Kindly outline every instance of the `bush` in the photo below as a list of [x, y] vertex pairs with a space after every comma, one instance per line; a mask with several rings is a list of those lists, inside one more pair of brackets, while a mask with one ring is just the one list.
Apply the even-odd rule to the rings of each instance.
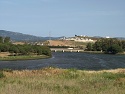
[[116, 54], [123, 51], [121, 47], [115, 44], [111, 46], [107, 49], [106, 53], [107, 51], [107, 53]]
[[70, 69], [64, 73], [63, 76], [64, 78], [69, 79], [76, 79], [80, 76], [77, 71], [76, 69]]
[[102, 75], [102, 77], [107, 78], [105, 79], [115, 80], [119, 78], [125, 78], [125, 74], [117, 73], [116, 74], [112, 73], [104, 72]]
[[0, 78], [6, 77], [5, 76], [1, 70], [0, 72]]
[[102, 39], [98, 39], [95, 43], [91, 45], [90, 43], [87, 44], [86, 49], [92, 51], [90, 50], [95, 51], [102, 51], [108, 54], [115, 54], [123, 52], [124, 49], [125, 51], [125, 41], [121, 41], [117, 39], [113, 38], [105, 39], [107, 38], [100, 38]]
[[12, 69], [4, 68], [6, 69], [2, 69], [2, 71], [9, 72], [13, 72], [13, 70]]

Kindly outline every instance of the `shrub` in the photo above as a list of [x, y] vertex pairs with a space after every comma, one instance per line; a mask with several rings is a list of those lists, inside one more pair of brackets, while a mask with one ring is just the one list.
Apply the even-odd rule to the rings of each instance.
[[2, 71], [9, 72], [13, 72], [13, 70], [12, 69], [4, 68], [6, 69], [2, 69]]
[[80, 76], [77, 71], [76, 69], [70, 69], [64, 73], [63, 76], [64, 78], [69, 79], [76, 79]]
[[111, 46], [107, 49], [107, 53], [116, 54], [123, 51], [121, 47], [118, 45], [115, 44]]
[[110, 73], [104, 72], [102, 75], [102, 77], [107, 78], [105, 79], [115, 80], [119, 78], [125, 78], [125, 74], [118, 73], [114, 74], [115, 73]]
[[5, 76], [1, 70], [0, 72], [0, 78], [6, 77]]

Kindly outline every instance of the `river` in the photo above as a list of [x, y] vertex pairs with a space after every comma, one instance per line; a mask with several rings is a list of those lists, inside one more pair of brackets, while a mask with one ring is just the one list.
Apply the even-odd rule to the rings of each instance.
[[125, 55], [115, 55], [99, 54], [82, 53], [65, 52], [64, 53], [60, 52], [53, 52], [52, 55], [53, 55], [52, 58], [47, 59], [31, 60], [15, 61], [0, 61], [0, 69], [12, 69], [16, 70], [29, 69], [29, 70], [36, 69], [40, 69], [46, 67], [55, 67], [67, 69], [67, 68], [69, 69], [70, 68], [74, 68], [82, 70], [97, 70], [110, 69], [125, 68]]

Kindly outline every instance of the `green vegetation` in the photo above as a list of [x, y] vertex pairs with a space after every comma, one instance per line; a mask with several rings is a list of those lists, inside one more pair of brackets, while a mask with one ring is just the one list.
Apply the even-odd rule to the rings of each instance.
[[39, 59], [50, 58], [50, 56], [42, 55], [22, 55], [20, 56], [14, 56], [4, 57], [0, 57], [0, 60], [5, 61], [9, 61], [22, 60], [32, 60]]
[[49, 48], [44, 46], [32, 45], [27, 44], [23, 45], [19, 45], [7, 44], [0, 44], [0, 52], [10, 52], [12, 56], [13, 55], [28, 55], [32, 54], [41, 55], [45, 55], [50, 56], [51, 54], [51, 52]]
[[112, 54], [123, 53], [121, 52], [125, 51], [125, 42], [123, 39], [122, 41], [117, 39], [111, 38], [108, 39], [102, 38], [98, 40], [94, 43], [95, 44], [89, 43], [87, 44], [86, 49], [88, 51], [103, 51], [105, 53]]
[[1, 70], [0, 73], [0, 78], [4, 78], [5, 76]]
[[1, 37], [0, 35], [0, 43], [9, 43], [10, 41], [10, 37]]
[[49, 67], [51, 68], [46, 68], [39, 70], [31, 70], [13, 71], [3, 70], [2, 77], [0, 77], [0, 94], [124, 94], [125, 90], [125, 69], [101, 71], [87, 71], [72, 69], [63, 69], [53, 68]]
[[0, 37], [0, 52], [6, 52], [10, 53], [9, 56], [8, 58], [8, 56], [0, 57], [0, 60], [18, 60], [27, 59], [25, 60], [30, 59], [36, 59], [48, 57], [51, 57], [51, 51], [49, 47], [36, 45], [25, 44], [23, 45], [15, 45], [10, 42], [10, 38], [9, 37], [5, 37], [5, 38]]

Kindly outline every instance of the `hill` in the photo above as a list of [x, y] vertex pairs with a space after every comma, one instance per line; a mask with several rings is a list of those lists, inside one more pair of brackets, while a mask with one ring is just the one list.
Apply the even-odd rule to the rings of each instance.
[[125, 40], [125, 38], [123, 37], [115, 37], [120, 40]]
[[[6, 36], [11, 38], [11, 40], [16, 41], [44, 41], [49, 39], [49, 37], [40, 37], [32, 35], [24, 34], [16, 32], [8, 31], [4, 30], [0, 30], [0, 36], [5, 37], [6, 37]], [[58, 37], [51, 37], [51, 39], [58, 39]]]

